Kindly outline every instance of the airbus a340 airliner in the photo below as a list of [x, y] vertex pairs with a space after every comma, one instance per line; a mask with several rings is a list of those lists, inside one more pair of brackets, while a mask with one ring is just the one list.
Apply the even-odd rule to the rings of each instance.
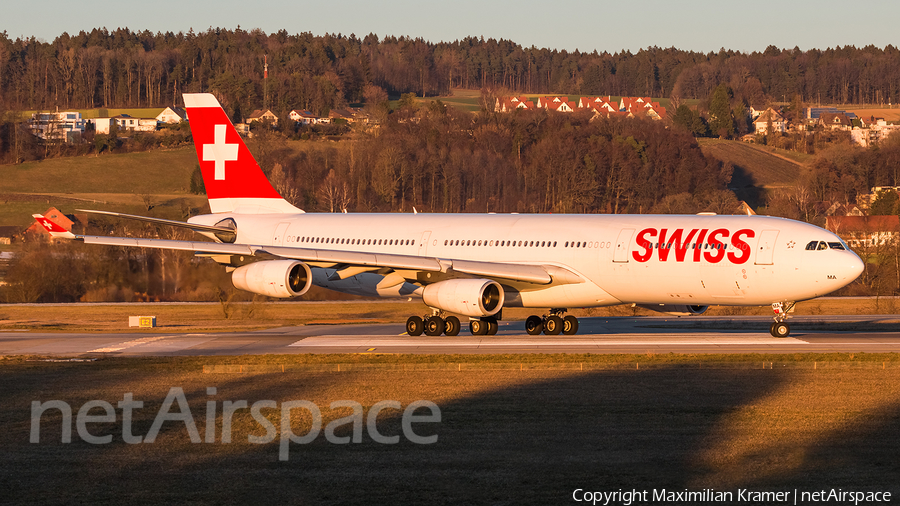
[[861, 275], [863, 263], [839, 237], [816, 226], [786, 219], [759, 216], [651, 215], [402, 214], [306, 213], [290, 204], [273, 189], [213, 94], [184, 94], [184, 100], [212, 213], [181, 222], [98, 211], [93, 212], [188, 228], [213, 241], [188, 241], [73, 235], [39, 214], [34, 217], [54, 235], [93, 244], [194, 251], [227, 267], [237, 288], [272, 297], [296, 297], [306, 292], [312, 284], [345, 293], [384, 297], [420, 297], [431, 310], [423, 317], [411, 316], [406, 323], [409, 335], [458, 335], [461, 325], [456, 315], [468, 317], [471, 334], [494, 334], [504, 307], [544, 308], [544, 316], [530, 316], [524, 325], [528, 334], [576, 334], [579, 320], [566, 314], [567, 308], [634, 304], [654, 310], [680, 314], [702, 314], [709, 305], [772, 306], [776, 318], [769, 331], [776, 337], [788, 336], [787, 313], [794, 302], [814, 298], [843, 287]]

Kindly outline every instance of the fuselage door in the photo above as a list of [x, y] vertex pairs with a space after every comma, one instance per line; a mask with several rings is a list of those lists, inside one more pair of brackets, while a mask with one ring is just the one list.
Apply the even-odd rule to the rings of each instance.
[[618, 237], [616, 242], [613, 261], [619, 263], [625, 263], [629, 262], [629, 254], [630, 256], [629, 246], [634, 233], [634, 229], [622, 229]]
[[425, 231], [422, 236], [419, 243], [418, 255], [423, 256], [426, 254], [428, 243], [430, 239], [431, 231]]
[[777, 230], [764, 230], [761, 234], [757, 248], [755, 264], [760, 265], [773, 265], [773, 258], [774, 248], [779, 231]]
[[273, 245], [278, 246], [282, 245], [285, 235], [290, 223], [286, 222], [283, 222], [278, 224], [275, 231], [273, 239]]

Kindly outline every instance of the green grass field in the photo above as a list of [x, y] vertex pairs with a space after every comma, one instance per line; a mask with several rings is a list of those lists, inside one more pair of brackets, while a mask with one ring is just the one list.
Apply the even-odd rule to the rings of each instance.
[[3, 193], [126, 193], [144, 192], [156, 194], [187, 193], [190, 175], [197, 164], [196, 154], [192, 146], [174, 149], [122, 154], [112, 154], [59, 158], [42, 161], [3, 166]]
[[45, 212], [51, 205], [67, 213], [73, 213], [79, 208], [110, 210], [135, 214], [146, 214], [147, 210], [143, 200], [143, 195], [150, 195], [157, 216], [181, 219], [181, 203], [183, 199], [190, 207], [199, 208], [205, 205], [206, 198], [188, 193], [190, 176], [197, 163], [196, 155], [192, 146], [182, 148], [135, 153], [49, 159], [44, 161], [2, 166], [3, 183], [0, 187], [0, 225], [28, 226], [31, 221], [31, 214]]

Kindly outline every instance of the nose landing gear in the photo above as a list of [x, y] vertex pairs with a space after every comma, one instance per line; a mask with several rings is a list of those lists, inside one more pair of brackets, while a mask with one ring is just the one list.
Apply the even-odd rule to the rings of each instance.
[[779, 302], [772, 304], [772, 308], [775, 314], [774, 318], [775, 322], [770, 327], [770, 332], [773, 337], [783, 338], [789, 336], [790, 332], [790, 325], [786, 321], [788, 317], [788, 313], [793, 309], [795, 302], [789, 302], [783, 303]]

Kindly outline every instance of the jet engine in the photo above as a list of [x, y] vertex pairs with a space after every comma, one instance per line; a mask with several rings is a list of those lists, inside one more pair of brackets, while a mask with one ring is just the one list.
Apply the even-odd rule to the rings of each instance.
[[236, 288], [255, 293], [272, 297], [288, 298], [304, 294], [310, 287], [312, 283], [312, 276], [310, 268], [305, 263], [294, 260], [266, 260], [244, 265], [234, 270], [232, 274], [232, 282]]
[[660, 304], [638, 304], [637, 306], [645, 309], [677, 316], [685, 316], [700, 315], [707, 311], [709, 306], [703, 305], [682, 305]]
[[501, 310], [505, 299], [502, 287], [494, 280], [480, 279], [457, 279], [442, 281], [425, 286], [422, 296], [424, 303], [429, 306], [454, 313], [472, 317], [484, 317], [494, 315]]

